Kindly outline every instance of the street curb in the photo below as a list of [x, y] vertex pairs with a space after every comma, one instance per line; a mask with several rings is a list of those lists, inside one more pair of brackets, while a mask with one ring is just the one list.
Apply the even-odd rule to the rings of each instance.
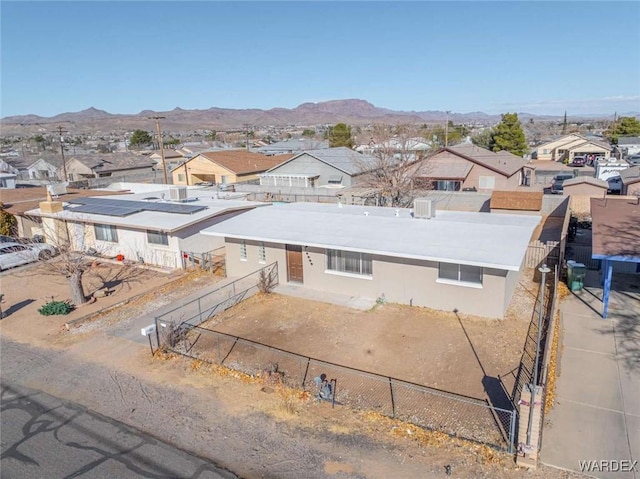
[[[88, 314], [79, 318], [69, 321], [64, 324], [67, 331], [71, 330], [72, 328], [76, 328], [87, 322], [91, 321], [94, 317], [100, 314], [107, 312], [125, 305], [132, 301], [144, 296], [158, 288], [153, 288], [138, 294], [132, 297], [115, 304], [107, 307], [96, 312]], [[179, 281], [183, 279], [183, 277], [179, 277], [169, 282], [161, 287], [165, 287]]]

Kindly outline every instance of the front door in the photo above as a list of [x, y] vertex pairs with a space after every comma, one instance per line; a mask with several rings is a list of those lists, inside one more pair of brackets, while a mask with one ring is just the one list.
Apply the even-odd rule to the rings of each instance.
[[295, 245], [286, 245], [287, 259], [287, 269], [288, 281], [293, 282], [303, 282], [303, 266], [302, 247]]

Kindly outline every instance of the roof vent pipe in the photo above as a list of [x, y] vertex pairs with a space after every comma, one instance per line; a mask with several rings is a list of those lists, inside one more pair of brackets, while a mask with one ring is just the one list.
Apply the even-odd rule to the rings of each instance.
[[398, 217], [400, 216], [400, 211], [401, 210], [397, 209], [395, 211], [395, 216]]
[[369, 216], [369, 212], [365, 211], [364, 214], [365, 216]]

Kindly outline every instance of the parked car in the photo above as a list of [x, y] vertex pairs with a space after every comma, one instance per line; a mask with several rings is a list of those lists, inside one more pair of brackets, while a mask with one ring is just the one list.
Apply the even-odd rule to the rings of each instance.
[[38, 241], [37, 238], [32, 239], [28, 238], [20, 237], [15, 237], [4, 235], [0, 235], [0, 243], [14, 243], [27, 244], [39, 242], [43, 242], [42, 241]]
[[587, 162], [586, 158], [583, 156], [575, 156], [569, 166], [580, 167], [585, 166]]
[[628, 162], [630, 166], [635, 166], [640, 165], [640, 155], [632, 155], [628, 157], [627, 158], [627, 162]]
[[0, 270], [4, 270], [10, 268], [34, 262], [40, 260], [44, 260], [52, 257], [57, 253], [56, 248], [49, 244], [45, 243], [22, 244], [13, 242], [15, 243], [0, 243]]
[[550, 190], [552, 194], [563, 194], [563, 185], [564, 181], [574, 178], [572, 174], [559, 174], [554, 176], [552, 182]]
[[622, 189], [622, 181], [620, 176], [617, 176], [610, 178], [607, 180], [608, 184], [608, 192], [613, 193], [620, 193]]

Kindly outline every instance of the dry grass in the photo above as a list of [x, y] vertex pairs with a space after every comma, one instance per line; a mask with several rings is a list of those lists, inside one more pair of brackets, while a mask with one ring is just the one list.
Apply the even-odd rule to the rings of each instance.
[[553, 332], [551, 349], [549, 362], [544, 409], [545, 415], [549, 413], [554, 404], [555, 398], [555, 393], [558, 349], [559, 345], [559, 330], [560, 328], [559, 313], [556, 313], [554, 330]]
[[444, 433], [425, 429], [415, 425], [384, 416], [376, 412], [365, 412], [362, 415], [365, 420], [376, 424], [389, 431], [392, 436], [412, 440], [418, 442], [421, 446], [430, 447], [448, 447], [452, 446], [457, 449], [461, 449], [475, 457], [478, 462], [485, 464], [506, 465], [505, 460], [508, 456], [493, 449], [487, 446], [462, 439], [452, 437]]

